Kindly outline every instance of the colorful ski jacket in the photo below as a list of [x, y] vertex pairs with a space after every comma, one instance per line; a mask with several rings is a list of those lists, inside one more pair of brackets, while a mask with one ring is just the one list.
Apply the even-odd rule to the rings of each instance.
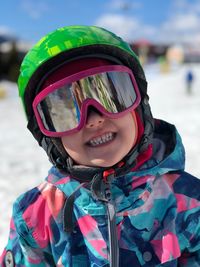
[[[200, 180], [184, 171], [184, 150], [181, 139], [174, 126], [161, 121], [156, 121], [156, 126], [153, 144], [153, 155], [140, 169], [119, 177], [113, 177], [109, 180], [111, 193], [110, 201], [100, 201], [94, 197], [88, 185], [80, 185], [80, 182], [66, 174], [59, 171], [54, 167], [50, 170], [47, 179], [37, 187], [20, 196], [14, 204], [8, 243], [1, 257], [0, 266], [30, 267], [34, 266], [43, 267], [51, 266], [80, 267], [110, 267], [110, 247], [114, 245], [114, 253], [112, 257], [119, 257], [119, 264], [113, 267], [141, 266], [150, 267], [162, 266], [169, 267], [195, 267], [200, 266]], [[73, 222], [73, 229], [69, 232], [64, 228], [66, 219]], [[114, 236], [109, 244], [108, 231]], [[71, 211], [66, 209], [67, 201], [74, 203], [68, 207]], [[112, 220], [112, 227], [108, 227], [108, 220]]]

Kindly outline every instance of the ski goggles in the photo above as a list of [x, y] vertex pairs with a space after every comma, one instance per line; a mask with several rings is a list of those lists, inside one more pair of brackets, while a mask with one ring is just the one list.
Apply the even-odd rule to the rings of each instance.
[[87, 111], [89, 106], [95, 107], [99, 112], [108, 117], [114, 119], [122, 116], [123, 114], [133, 110], [139, 105], [141, 99], [138, 87], [132, 71], [127, 67], [119, 65], [108, 65], [90, 69], [74, 74], [51, 85], [42, 90], [35, 98], [33, 102], [33, 109], [39, 128], [44, 135], [54, 137], [59, 137], [79, 131], [85, 124], [87, 119]]

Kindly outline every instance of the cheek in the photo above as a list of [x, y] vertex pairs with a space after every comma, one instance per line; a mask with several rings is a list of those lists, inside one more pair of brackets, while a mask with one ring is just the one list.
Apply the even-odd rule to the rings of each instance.
[[77, 143], [71, 140], [71, 142], [68, 142], [70, 141], [65, 139], [67, 138], [62, 138], [62, 143], [64, 147], [64, 148], [67, 153], [75, 162], [80, 163], [80, 149], [77, 145]]
[[128, 146], [129, 145], [131, 149], [135, 144], [137, 142], [138, 132], [138, 128], [137, 121], [136, 117], [135, 112], [130, 112], [132, 113], [127, 114], [123, 121], [125, 125], [124, 124], [124, 128], [127, 130], [123, 133], [125, 133], [125, 140]]
[[76, 134], [74, 134], [72, 138], [72, 136], [66, 136], [61, 138], [62, 143], [66, 151], [70, 156], [78, 154], [78, 150], [79, 152], [81, 148], [80, 143], [80, 138], [76, 137]]
[[65, 137], [61, 138], [64, 148], [68, 154], [73, 160], [76, 164], [83, 165], [90, 165], [90, 161], [88, 160], [88, 156], [86, 152], [85, 148], [82, 142], [81, 141], [80, 137], [76, 138], [76, 136], [72, 136], [74, 137], [72, 138]]

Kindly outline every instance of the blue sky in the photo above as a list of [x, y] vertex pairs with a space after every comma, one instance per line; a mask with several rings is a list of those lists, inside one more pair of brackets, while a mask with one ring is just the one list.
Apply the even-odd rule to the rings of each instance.
[[0, 32], [13, 34], [21, 39], [32, 42], [36, 42], [45, 34], [58, 28], [67, 25], [75, 25], [79, 24], [90, 25], [96, 25], [104, 27], [114, 32], [129, 41], [134, 41], [138, 39], [148, 39], [153, 42], [175, 42], [179, 41], [200, 42], [200, 0], [69, 0], [6, 0], [1, 4], [0, 15]]

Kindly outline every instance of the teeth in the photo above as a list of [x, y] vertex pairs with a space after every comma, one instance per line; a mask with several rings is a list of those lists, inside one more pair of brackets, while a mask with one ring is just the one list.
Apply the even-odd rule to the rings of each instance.
[[105, 143], [112, 140], [114, 138], [114, 134], [112, 133], [107, 133], [105, 134], [100, 137], [94, 138], [89, 141], [89, 144], [92, 146], [97, 146], [101, 144]]

